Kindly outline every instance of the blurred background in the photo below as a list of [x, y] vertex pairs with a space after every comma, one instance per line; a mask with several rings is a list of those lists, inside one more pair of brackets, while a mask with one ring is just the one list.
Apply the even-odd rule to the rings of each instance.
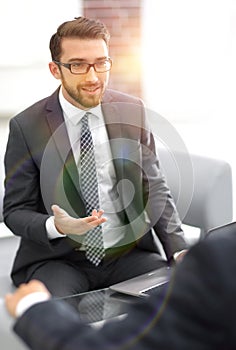
[[62, 22], [81, 15], [98, 18], [105, 22], [111, 33], [110, 55], [115, 62], [111, 74], [110, 87], [141, 97], [148, 108], [158, 113], [169, 121], [181, 136], [189, 152], [222, 159], [230, 163], [233, 173], [233, 183], [236, 183], [235, 135], [236, 101], [236, 0], [54, 0], [7, 0], [0, 0], [0, 41], [1, 45], [0, 64], [0, 136], [3, 141], [7, 138], [9, 118], [38, 100], [52, 93], [58, 87], [58, 82], [51, 75], [48, 68], [50, 57], [48, 45], [51, 36]]

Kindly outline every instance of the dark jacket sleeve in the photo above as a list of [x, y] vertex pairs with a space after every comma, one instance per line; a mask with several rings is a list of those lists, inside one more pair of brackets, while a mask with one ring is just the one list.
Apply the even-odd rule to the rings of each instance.
[[89, 350], [125, 349], [146, 350], [160, 349], [165, 350], [213, 350], [233, 349], [236, 342], [236, 332], [234, 319], [236, 310], [235, 299], [236, 285], [235, 278], [236, 262], [234, 256], [236, 244], [222, 242], [218, 243], [205, 240], [193, 248], [188, 252], [183, 261], [176, 269], [165, 296], [155, 296], [140, 302], [130, 309], [127, 317], [121, 321], [109, 321], [102, 329], [95, 329], [80, 322], [78, 314], [63, 302], [51, 301], [39, 304], [28, 310], [16, 323], [15, 330], [32, 349], [39, 350], [65, 349], [70, 350], [78, 349]]
[[14, 234], [21, 236], [26, 239], [31, 239], [41, 244], [48, 244], [48, 240], [45, 225], [46, 220], [49, 216], [45, 209], [40, 191], [40, 180], [39, 167], [36, 161], [37, 156], [36, 151], [32, 150], [30, 151], [21, 127], [15, 118], [10, 121], [10, 130], [6, 153], [5, 156], [5, 167], [6, 171], [4, 205], [4, 221]]

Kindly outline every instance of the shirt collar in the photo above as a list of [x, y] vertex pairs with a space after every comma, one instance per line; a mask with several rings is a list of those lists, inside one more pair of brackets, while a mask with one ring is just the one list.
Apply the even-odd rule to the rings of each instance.
[[74, 125], [78, 124], [86, 112], [90, 112], [101, 120], [103, 117], [101, 106], [101, 104], [97, 105], [97, 106], [85, 111], [73, 105], [65, 99], [62, 93], [62, 89], [60, 87], [59, 96], [59, 101], [63, 111], [64, 115], [66, 121], [70, 121]]

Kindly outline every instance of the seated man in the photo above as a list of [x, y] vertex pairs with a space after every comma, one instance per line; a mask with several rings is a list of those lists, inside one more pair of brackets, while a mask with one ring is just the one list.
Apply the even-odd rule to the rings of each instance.
[[[17, 318], [14, 330], [26, 343], [33, 350], [74, 349], [93, 350], [104, 350], [108, 349], [117, 350], [125, 349], [142, 350], [220, 350], [235, 349], [236, 343], [236, 326], [235, 322], [236, 306], [235, 296], [236, 292], [236, 261], [235, 257], [236, 245], [236, 226], [233, 222], [231, 231], [221, 236], [213, 236], [205, 239], [191, 248], [177, 267], [170, 283], [170, 288], [164, 301], [159, 299], [157, 295], [144, 300], [134, 306], [131, 305], [128, 315], [124, 320], [108, 322], [100, 329], [96, 329], [81, 322], [78, 313], [65, 302], [51, 299], [50, 294], [43, 284], [37, 281], [33, 281], [20, 287], [14, 294], [5, 296], [6, 306], [11, 315]], [[33, 305], [34, 301], [42, 301]]]
[[[54, 296], [64, 296], [105, 287], [118, 282], [169, 264], [187, 248], [176, 207], [160, 168], [155, 149], [154, 138], [147, 123], [146, 112], [141, 99], [107, 88], [113, 60], [109, 57], [109, 32], [102, 22], [80, 17], [61, 24], [51, 38], [50, 45], [52, 60], [49, 64], [50, 71], [60, 85], [54, 93], [18, 114], [10, 122], [10, 129], [5, 158], [6, 177], [5, 182], [4, 213], [4, 221], [14, 234], [21, 237], [21, 243], [14, 261], [11, 276], [16, 286], [34, 279], [42, 281]], [[98, 210], [98, 220], [93, 228], [86, 232], [80, 229], [81, 219], [92, 216], [92, 209]], [[158, 237], [163, 246], [167, 259], [161, 256], [154, 235]], [[101, 207], [105, 213], [106, 221], [102, 218]]]

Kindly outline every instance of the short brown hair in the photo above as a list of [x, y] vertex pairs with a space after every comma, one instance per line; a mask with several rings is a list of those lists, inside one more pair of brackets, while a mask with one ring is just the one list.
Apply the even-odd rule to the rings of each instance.
[[110, 36], [109, 32], [107, 28], [103, 23], [98, 20], [89, 19], [84, 17], [78, 17], [73, 20], [62, 23], [58, 28], [56, 33], [52, 35], [49, 46], [51, 54], [52, 60], [56, 60], [56, 61], [60, 60], [61, 50], [61, 42], [63, 38], [69, 38], [92, 39], [103, 39], [108, 47], [109, 44]]

